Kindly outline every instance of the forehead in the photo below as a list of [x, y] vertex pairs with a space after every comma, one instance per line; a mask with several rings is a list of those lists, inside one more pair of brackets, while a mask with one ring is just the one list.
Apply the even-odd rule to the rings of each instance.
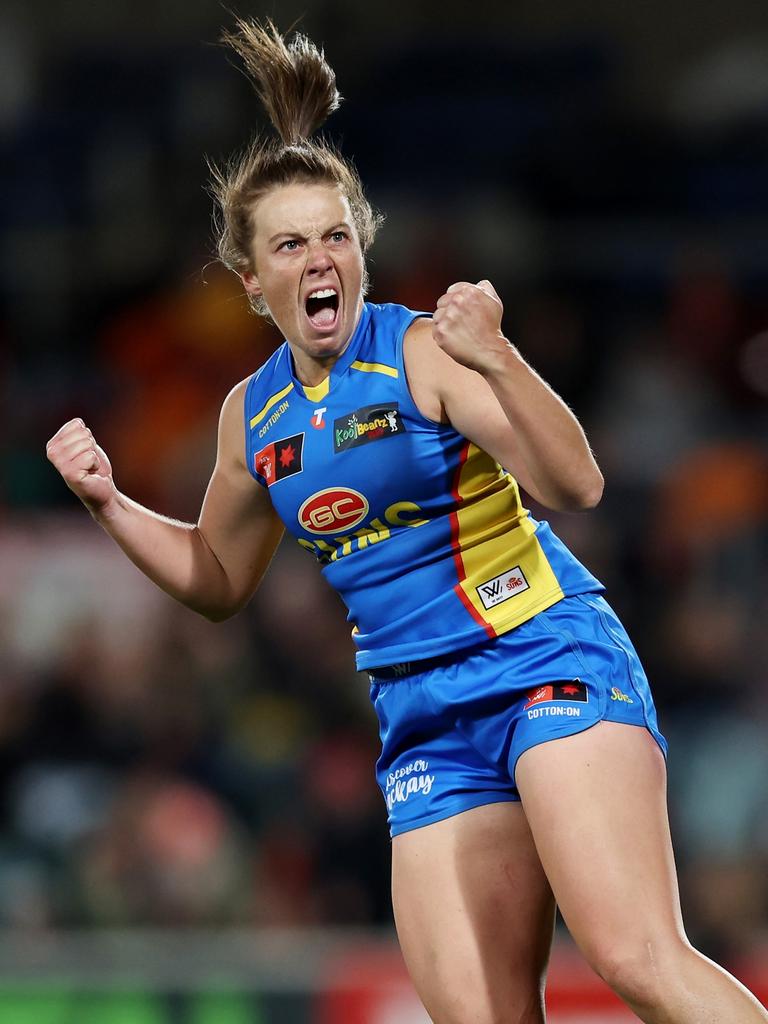
[[295, 183], [273, 189], [260, 199], [255, 208], [253, 216], [254, 228], [258, 236], [268, 238], [279, 232], [289, 232], [306, 235], [316, 231], [323, 232], [343, 221], [352, 224], [352, 216], [348, 200], [336, 185]]

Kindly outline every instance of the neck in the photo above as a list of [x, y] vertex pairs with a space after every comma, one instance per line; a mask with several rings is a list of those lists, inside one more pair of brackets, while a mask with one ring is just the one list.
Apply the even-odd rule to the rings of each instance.
[[288, 345], [291, 351], [296, 376], [301, 383], [313, 388], [327, 378], [336, 362], [344, 354], [356, 332], [362, 313], [364, 304], [361, 298], [354, 325], [350, 334], [340, 351], [325, 357], [313, 357], [293, 345], [288, 339]]
[[325, 359], [313, 359], [300, 352], [296, 352], [291, 346], [296, 376], [301, 383], [310, 387], [314, 387], [323, 381], [330, 373], [333, 366], [343, 352]]

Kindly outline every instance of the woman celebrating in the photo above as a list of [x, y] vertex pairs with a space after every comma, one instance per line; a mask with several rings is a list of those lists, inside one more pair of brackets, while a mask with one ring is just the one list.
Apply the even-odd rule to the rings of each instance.
[[259, 139], [225, 172], [215, 172], [214, 188], [221, 212], [220, 257], [239, 275], [255, 309], [274, 318], [286, 341], [258, 371], [235, 387], [222, 406], [216, 464], [197, 525], [175, 522], [141, 507], [116, 489], [109, 460], [81, 419], [66, 423], [48, 444], [48, 457], [94, 517], [143, 571], [170, 595], [214, 621], [235, 614], [253, 594], [286, 527], [316, 559], [349, 608], [360, 669], [368, 670], [383, 741], [377, 770], [393, 835], [393, 897], [399, 938], [410, 974], [435, 1024], [538, 1024], [544, 1020], [544, 981], [557, 905], [586, 959], [643, 1021], [659, 1024], [749, 1024], [768, 1021], [768, 1014], [738, 982], [689, 946], [682, 926], [665, 802], [665, 749], [645, 675], [624, 629], [602, 597], [602, 585], [521, 504], [518, 483], [545, 507], [576, 510], [596, 505], [604, 483], [577, 420], [501, 333], [502, 303], [489, 281], [451, 284], [431, 317], [394, 304], [367, 304], [365, 255], [379, 226], [354, 169], [331, 147], [310, 137], [340, 102], [332, 70], [310, 41], [297, 35], [289, 47], [273, 26], [241, 21], [225, 39], [241, 56], [280, 139]]

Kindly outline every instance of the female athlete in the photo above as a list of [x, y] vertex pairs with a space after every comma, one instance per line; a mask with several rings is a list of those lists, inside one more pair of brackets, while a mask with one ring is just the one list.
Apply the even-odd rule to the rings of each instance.
[[544, 981], [557, 905], [586, 959], [643, 1021], [659, 1024], [748, 1024], [768, 1021], [768, 1014], [736, 980], [692, 948], [683, 931], [665, 801], [665, 750], [644, 672], [620, 623], [601, 595], [602, 586], [520, 502], [518, 483], [546, 508], [580, 510], [597, 504], [604, 484], [578, 421], [501, 333], [502, 303], [489, 281], [452, 283], [430, 317], [395, 305], [365, 303], [365, 257], [378, 225], [354, 169], [328, 144], [309, 138], [339, 103], [333, 72], [311, 41], [296, 35], [289, 47], [272, 25], [241, 21], [225, 39], [242, 58], [280, 139], [259, 139], [225, 171], [214, 172], [214, 189], [221, 211], [220, 257], [239, 275], [256, 310], [270, 314], [287, 340], [259, 370], [232, 390], [221, 411], [217, 459], [197, 525], [175, 522], [141, 507], [116, 489], [109, 460], [81, 419], [70, 420], [48, 443], [48, 457], [96, 520], [155, 583], [186, 605], [217, 622], [240, 610], [254, 592], [286, 527], [314, 555], [348, 606], [361, 668], [368, 670], [383, 743], [377, 770], [393, 834], [393, 897], [399, 941], [416, 988], [435, 1024], [537, 1024], [544, 1021]]

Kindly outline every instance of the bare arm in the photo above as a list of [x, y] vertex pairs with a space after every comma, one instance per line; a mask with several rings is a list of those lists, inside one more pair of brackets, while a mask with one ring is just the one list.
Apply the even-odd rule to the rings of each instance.
[[227, 397], [220, 416], [217, 459], [197, 525], [179, 522], [150, 511], [119, 492], [114, 485], [110, 462], [82, 420], [73, 420], [63, 426], [47, 445], [48, 457], [101, 526], [149, 578], [177, 600], [215, 622], [227, 618], [242, 607], [254, 592], [270, 561], [284, 530], [266, 493], [246, 471], [243, 436], [243, 401], [246, 382], [240, 383]]
[[410, 387], [417, 405], [429, 418], [449, 421], [455, 429], [494, 457], [538, 501], [548, 508], [575, 511], [595, 506], [602, 495], [603, 479], [577, 418], [501, 333], [502, 304], [488, 281], [475, 285], [463, 282], [452, 286], [440, 300], [433, 320], [417, 320], [406, 335], [405, 358]]

